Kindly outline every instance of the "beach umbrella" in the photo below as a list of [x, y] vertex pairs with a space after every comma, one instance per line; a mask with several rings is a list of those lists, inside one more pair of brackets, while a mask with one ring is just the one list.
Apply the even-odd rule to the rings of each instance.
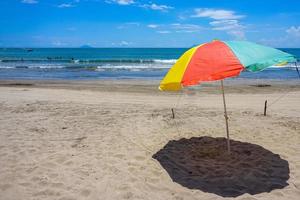
[[214, 40], [214, 41], [196, 46], [188, 50], [180, 57], [161, 82], [159, 88], [161, 91], [176, 91], [188, 86], [196, 85], [203, 82], [220, 80], [223, 99], [225, 121], [226, 125], [227, 143], [228, 152], [230, 153], [230, 141], [228, 123], [228, 117], [227, 113], [223, 82], [225, 78], [238, 76], [243, 70], [247, 70], [253, 72], [261, 71], [270, 66], [286, 64], [292, 62], [296, 62], [296, 58], [292, 55], [277, 49], [245, 41], [224, 41]]

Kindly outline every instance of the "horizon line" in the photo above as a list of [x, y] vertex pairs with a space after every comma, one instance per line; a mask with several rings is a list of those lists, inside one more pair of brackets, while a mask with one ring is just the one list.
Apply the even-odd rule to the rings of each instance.
[[[79, 47], [81, 46], [75, 47], [49, 47], [45, 46], [41, 47], [29, 47], [31, 46], [25, 47], [1, 47], [0, 45], [0, 49], [41, 49], [45, 48], [60, 49], [98, 49], [102, 48], [119, 49], [131, 49], [146, 48], [150, 49], [161, 48], [169, 49], [174, 48], [191, 48], [198, 45], [191, 45], [193, 46], [179, 47], [146, 47], [148, 46], [142, 47]], [[284, 48], [295, 49], [299, 49], [300, 47], [300, 46], [298, 47], [272, 47], [275, 48]], [[267, 46], [269, 45], [264, 45]]]

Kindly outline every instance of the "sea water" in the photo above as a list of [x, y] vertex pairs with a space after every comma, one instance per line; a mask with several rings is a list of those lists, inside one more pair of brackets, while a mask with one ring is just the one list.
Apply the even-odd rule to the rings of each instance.
[[[0, 48], [0, 79], [74, 79], [130, 79], [162, 79], [169, 69], [176, 61], [187, 49], [183, 48], [36, 48], [32, 49], [18, 48]], [[238, 78], [255, 79], [299, 79], [294, 63], [284, 66], [273, 66], [263, 71], [254, 73], [245, 71], [244, 70]], [[292, 48], [294, 49], [280, 49], [286, 52], [291, 53], [300, 59], [300, 49]]]

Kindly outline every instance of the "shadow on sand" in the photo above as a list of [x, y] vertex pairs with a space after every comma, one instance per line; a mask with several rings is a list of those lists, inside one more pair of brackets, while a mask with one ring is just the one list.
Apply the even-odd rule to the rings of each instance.
[[271, 152], [258, 145], [231, 140], [231, 152], [230, 157], [226, 151], [226, 138], [199, 137], [195, 137], [188, 139], [181, 139], [177, 141], [170, 141], [162, 149], [152, 156], [160, 162], [161, 166], [166, 170], [174, 182], [190, 189], [198, 189], [204, 192], [214, 193], [223, 197], [236, 197], [246, 193], [252, 194], [252, 195], [265, 192], [269, 192], [275, 189], [281, 189], [288, 185], [287, 181], [289, 178], [289, 165], [287, 161], [280, 158], [280, 156]]

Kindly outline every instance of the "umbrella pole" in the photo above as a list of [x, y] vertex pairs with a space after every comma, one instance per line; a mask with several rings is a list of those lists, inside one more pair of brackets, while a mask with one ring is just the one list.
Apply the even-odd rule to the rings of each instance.
[[229, 154], [230, 152], [230, 142], [229, 133], [228, 122], [228, 118], [226, 106], [225, 96], [224, 89], [223, 80], [221, 80], [221, 85], [223, 100], [224, 110], [224, 114], [226, 126], [227, 140], [227, 148]]

